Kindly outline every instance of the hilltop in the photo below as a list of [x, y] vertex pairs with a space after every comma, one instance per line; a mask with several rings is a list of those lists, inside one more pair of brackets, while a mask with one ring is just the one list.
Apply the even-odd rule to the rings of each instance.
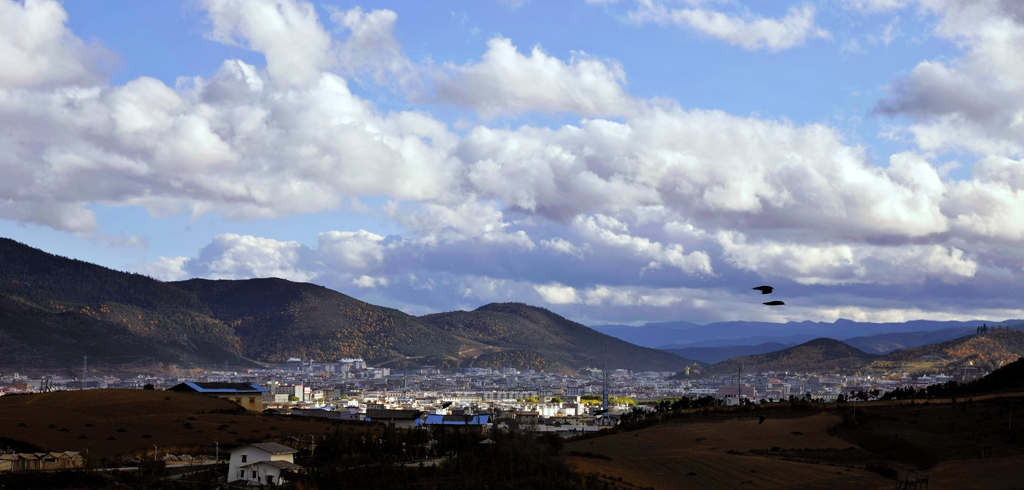
[[492, 303], [470, 311], [458, 311], [427, 315], [419, 318], [424, 322], [466, 339], [488, 346], [475, 362], [476, 366], [483, 367], [503, 365], [535, 369], [576, 366], [602, 367], [606, 365], [636, 370], [672, 371], [695, 362], [666, 352], [637, 346], [601, 333], [542, 308], [519, 303]]
[[826, 338], [818, 338], [799, 345], [768, 353], [738, 357], [726, 360], [708, 367], [704, 372], [715, 373], [723, 373], [734, 372], [738, 363], [742, 363], [745, 370], [766, 372], [770, 371], [781, 372], [820, 372], [854, 370], [878, 357], [855, 348], [837, 340]]

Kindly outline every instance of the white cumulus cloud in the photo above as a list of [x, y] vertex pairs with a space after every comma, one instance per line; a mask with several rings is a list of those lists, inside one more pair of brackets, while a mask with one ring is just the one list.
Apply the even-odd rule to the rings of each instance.
[[637, 2], [637, 9], [628, 15], [632, 20], [639, 23], [654, 23], [664, 25], [673, 25], [690, 28], [703, 34], [751, 50], [782, 51], [802, 44], [808, 39], [821, 38], [830, 39], [832, 34], [815, 24], [815, 7], [809, 4], [791, 8], [785, 16], [779, 19], [767, 18], [749, 14], [743, 15], [732, 15], [718, 11], [700, 8], [676, 8], [666, 7], [666, 2], [648, 0]]

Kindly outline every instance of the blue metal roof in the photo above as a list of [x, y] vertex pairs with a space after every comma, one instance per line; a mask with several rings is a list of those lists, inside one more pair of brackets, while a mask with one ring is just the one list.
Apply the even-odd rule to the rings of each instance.
[[269, 390], [253, 383], [211, 383], [189, 382], [184, 382], [183, 384], [199, 393], [217, 394], [230, 393], [262, 393]]
[[427, 416], [426, 425], [484, 425], [489, 423], [489, 415], [475, 415], [470, 417], [468, 421], [462, 416], [457, 416], [437, 414], [428, 414]]

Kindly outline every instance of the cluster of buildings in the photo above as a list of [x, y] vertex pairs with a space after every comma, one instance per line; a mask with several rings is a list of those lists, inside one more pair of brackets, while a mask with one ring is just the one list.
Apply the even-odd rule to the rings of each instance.
[[[148, 388], [198, 392], [223, 395], [250, 410], [281, 410], [320, 414], [331, 411], [331, 417], [365, 421], [372, 410], [413, 410], [428, 415], [464, 415], [453, 411], [493, 414], [519, 414], [524, 418], [534, 417], [539, 425], [585, 425], [600, 412], [614, 415], [630, 409], [626, 403], [605, 407], [602, 396], [606, 392], [614, 399], [639, 401], [681, 397], [698, 398], [710, 396], [729, 404], [746, 400], [756, 403], [786, 400], [792, 397], [829, 401], [861, 393], [875, 397], [897, 388], [918, 387], [973, 378], [984, 374], [979, 367], [967, 365], [950, 374], [909, 376], [905, 373], [877, 376], [822, 375], [803, 373], [748, 373], [680, 378], [673, 372], [633, 372], [621, 369], [607, 371], [587, 368], [573, 375], [530, 370], [479, 368], [447, 369], [425, 366], [394, 369], [370, 366], [361, 358], [344, 358], [330, 363], [297, 358], [272, 368], [207, 371], [189, 375], [139, 374], [133, 377], [96, 376], [83, 379], [57, 376], [23, 376], [17, 373], [0, 374], [0, 393], [105, 388], [141, 389]], [[248, 389], [239, 391], [238, 383], [247, 384]]]
[[79, 469], [84, 467], [84, 459], [80, 452], [74, 451], [64, 452], [42, 452], [34, 453], [0, 452], [0, 473], [14, 471], [53, 470]]
[[[598, 430], [614, 423], [638, 401], [683, 397], [695, 398], [712, 397], [724, 404], [777, 402], [795, 397], [826, 401], [859, 395], [874, 399], [895, 388], [920, 388], [949, 381], [962, 381], [983, 375], [982, 369], [968, 364], [952, 374], [909, 376], [902, 372], [883, 377], [784, 373], [748, 373], [682, 378], [671, 372], [634, 372], [620, 369], [610, 371], [587, 369], [573, 375], [513, 369], [470, 368], [441, 370], [430, 366], [396, 369], [368, 366], [363, 359], [348, 358], [327, 364], [296, 358], [274, 368], [207, 371], [191, 375], [141, 374], [131, 377], [97, 376], [81, 379], [53, 375], [23, 376], [17, 372], [0, 374], [0, 394], [105, 388], [151, 389], [200, 393], [230, 400], [251, 411], [271, 411], [294, 416], [377, 422], [404, 428], [426, 427], [484, 431], [491, 426], [527, 425], [533, 430], [570, 436]], [[292, 460], [295, 450], [276, 443], [255, 443], [231, 450], [228, 481], [242, 480], [257, 485], [281, 485], [289, 472], [302, 471]], [[82, 468], [82, 456], [76, 452], [0, 454], [0, 471]]]

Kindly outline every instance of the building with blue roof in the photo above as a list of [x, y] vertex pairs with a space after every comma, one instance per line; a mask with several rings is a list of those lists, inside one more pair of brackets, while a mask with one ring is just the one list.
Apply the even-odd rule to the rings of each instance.
[[198, 393], [233, 401], [247, 410], [262, 411], [263, 400], [262, 395], [267, 389], [253, 383], [207, 382], [184, 382], [167, 389], [168, 391]]

